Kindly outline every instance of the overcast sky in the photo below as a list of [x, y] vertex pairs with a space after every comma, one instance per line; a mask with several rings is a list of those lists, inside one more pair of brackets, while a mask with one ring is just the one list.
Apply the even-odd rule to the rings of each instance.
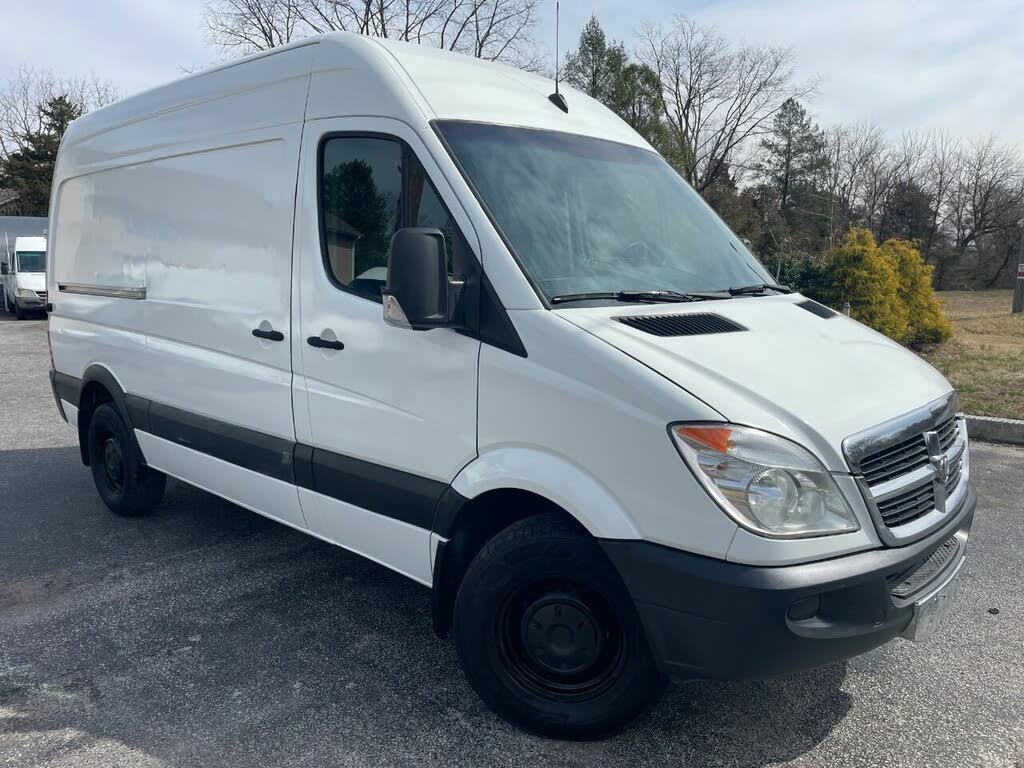
[[[998, 133], [1003, 140], [1024, 146], [1024, 1], [1014, 0], [562, 0], [562, 50], [572, 46], [590, 13], [596, 13], [609, 35], [634, 47], [641, 24], [670, 20], [673, 13], [685, 13], [720, 30], [732, 40], [793, 47], [800, 77], [821, 76], [821, 91], [808, 108], [822, 124], [873, 120], [894, 134], [915, 127], [946, 128], [966, 137]], [[92, 71], [115, 82], [127, 94], [181, 76], [181, 68], [212, 63], [219, 55], [204, 45], [199, 0], [1, 0], [0, 78], [20, 63], [48, 66], [61, 75]], [[537, 41], [553, 49], [554, 0], [543, 0], [546, 9], [536, 32]]]

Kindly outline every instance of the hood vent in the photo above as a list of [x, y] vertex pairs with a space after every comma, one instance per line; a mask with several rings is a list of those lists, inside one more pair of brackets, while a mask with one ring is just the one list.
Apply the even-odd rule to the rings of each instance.
[[823, 319], [829, 319], [836, 316], [837, 312], [813, 300], [808, 299], [797, 303], [795, 305]]
[[690, 313], [673, 315], [620, 316], [614, 319], [628, 326], [659, 337], [670, 337], [703, 335], [745, 331], [746, 328], [728, 319], [714, 313]]

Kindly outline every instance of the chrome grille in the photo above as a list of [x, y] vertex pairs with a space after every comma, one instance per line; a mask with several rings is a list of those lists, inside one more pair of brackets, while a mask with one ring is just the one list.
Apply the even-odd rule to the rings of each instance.
[[963, 459], [961, 458], [957, 460], [949, 478], [945, 484], [945, 489], [947, 497], [951, 496], [958, 486], [962, 475], [963, 467]]
[[931, 482], [882, 502], [878, 503], [878, 509], [881, 516], [886, 525], [891, 528], [906, 524], [922, 517], [934, 509], [934, 491]]
[[962, 418], [957, 416], [958, 402], [953, 394], [909, 414], [844, 440], [844, 449], [883, 541], [893, 547], [926, 535], [943, 524], [947, 513], [959, 508], [965, 495], [969, 463], [966, 448], [966, 429]]
[[[861, 472], [870, 486], [885, 482], [924, 466], [930, 462], [923, 432], [901, 442], [894, 446], [868, 455], [860, 461]], [[957, 430], [955, 418], [949, 418], [935, 429], [939, 434], [939, 440], [943, 451], [948, 451], [955, 441]]]
[[952, 446], [956, 439], [958, 430], [957, 428], [956, 417], [948, 419], [937, 427], [935, 431], [938, 432], [940, 446], [943, 451], [948, 451]]

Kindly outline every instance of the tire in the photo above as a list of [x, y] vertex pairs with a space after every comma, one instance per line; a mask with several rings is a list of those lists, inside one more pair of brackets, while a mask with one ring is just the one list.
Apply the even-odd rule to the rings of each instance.
[[14, 311], [15, 319], [20, 321], [25, 319], [27, 312], [15, 303], [14, 307]]
[[94, 410], [88, 429], [88, 451], [93, 479], [100, 496], [109, 509], [116, 514], [129, 517], [147, 514], [162, 500], [166, 484], [166, 476], [145, 466], [143, 459], [136, 447], [127, 426], [114, 406], [105, 402]]
[[544, 514], [523, 519], [497, 534], [472, 561], [456, 597], [453, 627], [455, 643], [467, 678], [480, 697], [501, 716], [528, 731], [546, 736], [577, 740], [603, 738], [620, 731], [653, 704], [665, 688], [666, 680], [654, 663], [632, 599], [601, 549], [586, 533], [555, 515]]

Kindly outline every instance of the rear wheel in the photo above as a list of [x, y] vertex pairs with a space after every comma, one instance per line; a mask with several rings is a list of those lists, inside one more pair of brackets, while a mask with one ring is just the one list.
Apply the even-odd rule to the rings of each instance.
[[96, 408], [90, 421], [88, 433], [88, 450], [93, 478], [98, 491], [105, 504], [116, 514], [124, 516], [138, 516], [150, 512], [162, 499], [166, 483], [166, 475], [146, 467], [142, 457], [134, 445], [128, 428], [113, 405], [105, 403]]
[[617, 732], [650, 706], [664, 689], [665, 681], [653, 661], [632, 600], [597, 544], [572, 524], [552, 515], [540, 515], [517, 522], [494, 537], [472, 562], [461, 585], [455, 604], [454, 631], [456, 645], [469, 681], [483, 700], [502, 716], [529, 731], [560, 738], [581, 739], [600, 738]]

